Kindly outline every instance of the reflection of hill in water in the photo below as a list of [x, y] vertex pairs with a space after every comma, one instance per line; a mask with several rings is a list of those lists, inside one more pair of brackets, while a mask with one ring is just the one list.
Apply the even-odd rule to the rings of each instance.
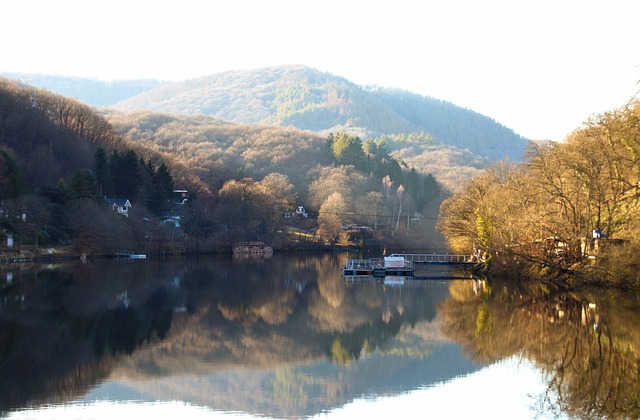
[[[281, 417], [309, 416], [344, 404], [360, 396], [395, 395], [450, 379], [473, 371], [478, 368], [465, 359], [458, 348], [441, 340], [437, 322], [423, 321], [412, 327], [406, 325], [394, 339], [390, 340], [386, 349], [374, 351], [346, 364], [334, 363], [322, 354], [306, 358], [287, 353], [289, 360], [281, 358], [254, 364], [215, 362], [182, 356], [172, 359], [165, 353], [166, 347], [140, 352], [116, 369], [110, 381], [89, 395], [88, 399], [100, 398], [114, 391], [114, 384], [139, 398], [151, 401], [176, 399], [198, 405], [226, 411], [236, 411]], [[151, 380], [145, 377], [151, 374], [158, 375]], [[188, 365], [187, 369], [181, 368], [180, 363]], [[260, 351], [258, 347], [246, 351]], [[151, 354], [164, 356], [157, 358]]]
[[[15, 391], [11, 399], [0, 399], [0, 409], [48, 402], [61, 403], [87, 394], [84, 398], [119, 395], [124, 399], [177, 399], [222, 409], [286, 416], [314, 413], [337, 406], [361, 394], [402, 392], [473, 370], [472, 366], [442, 340], [435, 315], [436, 303], [448, 295], [447, 285], [433, 282], [420, 288], [395, 288], [373, 283], [347, 286], [339, 274], [339, 255], [276, 256], [267, 261], [237, 265], [225, 258], [141, 262], [127, 265], [111, 262], [38, 272], [37, 276], [24, 275], [1, 287], [2, 296], [20, 303], [2, 306], [0, 322], [15, 332], [0, 338], [0, 389]], [[17, 378], [29, 378], [29, 385], [14, 386]]]

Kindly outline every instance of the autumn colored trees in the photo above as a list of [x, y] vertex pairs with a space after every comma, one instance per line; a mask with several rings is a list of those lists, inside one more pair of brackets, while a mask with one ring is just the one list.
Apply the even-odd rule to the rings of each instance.
[[292, 185], [284, 174], [272, 173], [259, 182], [249, 178], [227, 181], [218, 192], [218, 205], [212, 210], [215, 220], [221, 225], [220, 238], [237, 241], [273, 238], [282, 226], [285, 212], [293, 208], [296, 203], [296, 194]]
[[457, 251], [471, 252], [478, 249], [495, 255], [516, 256], [560, 267], [570, 267], [584, 258], [597, 245], [609, 243], [616, 239], [626, 241], [629, 246], [638, 246], [638, 219], [640, 211], [640, 103], [637, 99], [618, 109], [595, 117], [576, 130], [562, 143], [534, 144], [530, 146], [525, 163], [518, 165], [502, 162], [475, 178], [459, 193], [442, 204], [442, 217], [439, 227]]

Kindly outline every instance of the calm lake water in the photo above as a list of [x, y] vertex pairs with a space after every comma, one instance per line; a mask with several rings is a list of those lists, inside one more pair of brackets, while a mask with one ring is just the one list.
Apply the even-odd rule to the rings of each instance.
[[636, 417], [640, 415], [640, 306], [637, 294], [590, 290], [568, 294], [544, 293], [472, 277], [457, 268], [421, 267], [418, 280], [406, 278], [342, 278], [340, 268], [346, 254], [337, 253], [276, 255], [266, 259], [235, 259], [229, 256], [121, 261], [113, 260], [0, 267], [0, 418], [178, 418], [351, 418], [391, 416], [402, 418], [444, 418], [470, 416], [483, 418]]

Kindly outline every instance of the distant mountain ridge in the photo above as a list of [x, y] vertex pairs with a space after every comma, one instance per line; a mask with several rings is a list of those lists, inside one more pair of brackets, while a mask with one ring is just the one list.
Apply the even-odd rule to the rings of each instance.
[[96, 107], [110, 106], [120, 101], [160, 86], [164, 83], [157, 80], [147, 79], [105, 81], [87, 78], [56, 76], [51, 75], [20, 73], [0, 73], [0, 77], [19, 81], [35, 87], [45, 88], [56, 93], [70, 98], [74, 98], [85, 104]]
[[113, 107], [126, 111], [139, 109], [192, 115], [200, 113], [242, 123], [258, 123], [294, 127], [326, 134], [343, 130], [365, 138], [397, 133], [427, 132], [442, 143], [469, 150], [473, 153], [496, 160], [506, 157], [519, 161], [528, 140], [490, 118], [447, 102], [400, 90], [375, 87], [361, 87], [341, 77], [303, 66], [278, 66], [254, 70], [225, 72], [176, 83], [163, 85], [117, 103]]

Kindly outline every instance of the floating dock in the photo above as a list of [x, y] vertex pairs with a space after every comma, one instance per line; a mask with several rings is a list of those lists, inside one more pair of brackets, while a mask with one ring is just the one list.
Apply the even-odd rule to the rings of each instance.
[[371, 275], [375, 277], [382, 277], [390, 275], [402, 276], [413, 275], [414, 269], [414, 263], [401, 257], [393, 257], [362, 259], [346, 259], [342, 269], [343, 276], [367, 276]]
[[357, 259], [346, 259], [343, 266], [342, 271], [342, 276], [372, 276], [376, 277], [393, 276], [413, 276], [416, 264], [434, 264], [453, 265], [474, 266], [479, 263], [478, 257], [471, 255], [441, 254], [393, 254], [387, 257], [381, 258]]

